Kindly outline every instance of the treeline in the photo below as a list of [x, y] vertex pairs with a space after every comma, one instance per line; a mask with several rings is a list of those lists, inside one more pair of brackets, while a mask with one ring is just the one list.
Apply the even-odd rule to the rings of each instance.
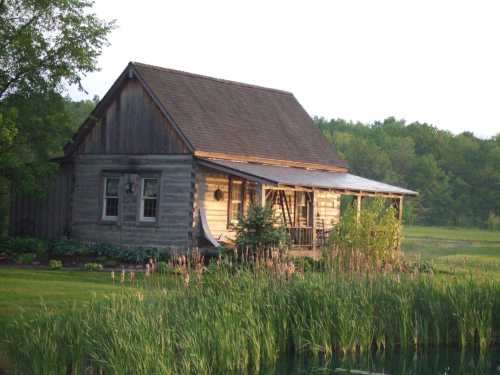
[[352, 173], [419, 191], [419, 197], [406, 200], [405, 209], [405, 221], [412, 224], [486, 227], [493, 229], [500, 229], [500, 133], [489, 139], [476, 138], [470, 131], [456, 135], [424, 123], [413, 123], [409, 124], [391, 117], [383, 121], [368, 124], [348, 122], [340, 119], [327, 120], [315, 117], [314, 121], [347, 162]]

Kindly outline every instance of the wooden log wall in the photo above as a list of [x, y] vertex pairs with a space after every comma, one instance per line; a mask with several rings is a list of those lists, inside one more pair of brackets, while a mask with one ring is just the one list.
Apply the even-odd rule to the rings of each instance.
[[317, 229], [323, 229], [321, 225], [324, 225], [325, 229], [331, 229], [333, 225], [338, 223], [340, 219], [340, 194], [331, 191], [323, 190], [315, 190], [315, 201], [316, 207]]
[[[192, 245], [194, 191], [193, 156], [186, 155], [78, 155], [75, 162], [75, 181], [72, 228], [72, 237], [84, 241], [92, 241], [137, 246], [151, 246], [183, 251]], [[133, 193], [126, 193], [125, 186], [127, 181], [140, 181], [140, 176], [153, 175], [160, 177], [160, 189], [157, 221], [152, 223], [141, 222], [138, 218], [140, 203], [140, 187], [136, 185]], [[102, 192], [104, 181], [104, 176], [110, 173], [121, 177], [119, 215], [117, 222], [105, 222], [101, 220], [102, 212]]]
[[[205, 167], [199, 167], [197, 175], [196, 190], [197, 200], [194, 207], [204, 207], [209, 228], [213, 236], [218, 240], [232, 241], [235, 237], [235, 230], [232, 228], [228, 228], [228, 210], [229, 188], [229, 175], [221, 172], [215, 171]], [[257, 199], [257, 186], [254, 182], [246, 181], [244, 204], [244, 211], [247, 212], [251, 198]], [[214, 194], [218, 188], [223, 192], [223, 198], [217, 201]], [[199, 237], [201, 234], [199, 220], [195, 224], [195, 231]]]

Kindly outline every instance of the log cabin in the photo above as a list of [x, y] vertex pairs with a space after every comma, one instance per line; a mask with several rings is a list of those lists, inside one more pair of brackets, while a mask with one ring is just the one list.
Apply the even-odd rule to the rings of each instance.
[[402, 215], [403, 197], [417, 195], [414, 191], [350, 174], [346, 163], [324, 137], [292, 93], [268, 88], [132, 62], [125, 69], [65, 147], [63, 156], [56, 160], [60, 167], [44, 199], [38, 200], [17, 195], [12, 201], [10, 235], [29, 235], [52, 239], [66, 237], [81, 241], [110, 243], [125, 246], [151, 246], [172, 250], [187, 249], [195, 246], [229, 244], [234, 240], [235, 227], [240, 217], [245, 215], [250, 204], [271, 205], [289, 233], [292, 247], [299, 249], [315, 249], [326, 232], [340, 220], [340, 199], [342, 195], [353, 195], [359, 210], [363, 196], [382, 197], [392, 200]]

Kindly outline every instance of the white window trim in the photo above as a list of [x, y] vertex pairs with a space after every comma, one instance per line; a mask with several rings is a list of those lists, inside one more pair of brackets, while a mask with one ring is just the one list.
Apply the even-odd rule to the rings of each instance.
[[[160, 185], [160, 179], [155, 177], [142, 177], [141, 180], [140, 204], [140, 221], [147, 222], [155, 222], [157, 221], [158, 213], [158, 201], [159, 197], [158, 196], [160, 188], [159, 183]], [[158, 190], [157, 197], [155, 198], [145, 198], [144, 195], [145, 180], [156, 180], [158, 184]], [[146, 200], [155, 200], [156, 210], [156, 217], [144, 217], [144, 201]]]
[[[119, 177], [115, 177], [109, 176], [110, 177], [105, 177], [103, 183], [103, 194], [102, 215], [102, 220], [111, 221], [117, 221], [120, 210], [119, 206], [120, 202], [120, 192], [119, 194], [120, 186], [120, 179]], [[117, 215], [115, 216], [107, 216], [106, 214], [107, 202], [107, 198], [116, 198], [118, 199]], [[107, 196], [107, 181], [110, 179], [117, 179], [118, 181], [118, 194], [116, 197], [114, 196]]]

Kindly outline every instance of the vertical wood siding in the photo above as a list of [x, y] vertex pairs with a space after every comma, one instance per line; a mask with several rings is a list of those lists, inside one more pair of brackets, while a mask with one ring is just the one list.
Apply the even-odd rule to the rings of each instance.
[[111, 102], [105, 112], [100, 118], [96, 119], [93, 127], [79, 146], [78, 153], [83, 154], [101, 154], [105, 153], [120, 154], [189, 153], [187, 147], [137, 80], [131, 79], [126, 81]]
[[47, 185], [47, 190], [45, 195], [39, 198], [29, 197], [14, 190], [12, 192], [12, 197], [10, 215], [10, 235], [16, 236], [25, 235], [48, 239], [53, 239], [58, 238], [69, 233], [70, 229], [71, 206], [72, 180], [72, 165], [67, 164], [62, 166], [55, 176], [51, 177]]

